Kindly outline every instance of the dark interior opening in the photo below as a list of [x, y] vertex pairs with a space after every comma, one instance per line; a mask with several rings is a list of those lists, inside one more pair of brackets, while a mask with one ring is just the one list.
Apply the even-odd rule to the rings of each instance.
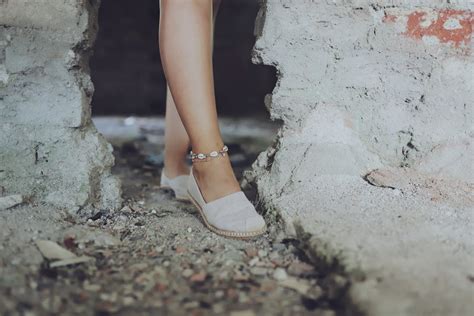
[[[165, 114], [165, 93], [166, 83], [161, 65], [158, 46], [159, 1], [153, 0], [130, 1], [126, 0], [102, 0], [99, 17], [99, 32], [95, 47], [95, 52], [91, 60], [92, 79], [95, 85], [95, 92], [92, 104], [93, 115], [133, 115], [142, 116]], [[250, 53], [255, 41], [254, 30], [255, 20], [259, 7], [258, 2], [254, 0], [224, 0], [222, 4], [216, 24], [214, 60], [216, 95], [219, 114], [223, 116], [240, 117], [268, 117], [263, 101], [266, 94], [271, 93], [276, 83], [275, 68], [251, 64]]]

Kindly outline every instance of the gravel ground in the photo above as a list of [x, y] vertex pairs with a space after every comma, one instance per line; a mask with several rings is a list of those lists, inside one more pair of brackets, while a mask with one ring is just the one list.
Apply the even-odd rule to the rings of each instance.
[[[25, 204], [0, 212], [0, 315], [231, 315], [235, 316], [268, 315], [331, 315], [356, 314], [347, 307], [345, 299], [349, 283], [343, 276], [333, 273], [323, 273], [311, 264], [303, 252], [298, 241], [285, 236], [277, 219], [267, 216], [270, 231], [265, 236], [247, 241], [227, 239], [214, 234], [204, 227], [193, 205], [174, 200], [172, 192], [159, 189], [159, 176], [162, 163], [160, 141], [160, 121], [131, 136], [111, 138], [116, 150], [116, 166], [114, 171], [123, 181], [124, 207], [119, 211], [84, 209], [77, 212], [69, 210], [54, 210], [44, 205]], [[248, 136], [244, 134], [235, 139], [228, 139], [238, 176], [251, 163], [268, 142], [267, 134], [250, 131]], [[37, 240], [50, 240], [79, 256], [87, 256], [89, 260], [83, 263], [54, 267], [54, 261], [44, 258], [35, 244]], [[105, 120], [98, 123], [112, 131], [119, 120]], [[246, 191], [249, 197], [256, 199], [254, 191]]]

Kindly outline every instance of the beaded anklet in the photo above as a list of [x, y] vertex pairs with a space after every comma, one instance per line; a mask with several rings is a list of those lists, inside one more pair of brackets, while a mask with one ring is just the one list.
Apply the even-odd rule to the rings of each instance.
[[193, 162], [198, 161], [202, 162], [203, 161], [207, 161], [207, 158], [217, 158], [220, 156], [225, 157], [227, 152], [228, 152], [228, 147], [224, 145], [224, 147], [219, 151], [213, 151], [207, 154], [201, 153], [194, 153], [192, 150], [190, 153], [192, 163]]

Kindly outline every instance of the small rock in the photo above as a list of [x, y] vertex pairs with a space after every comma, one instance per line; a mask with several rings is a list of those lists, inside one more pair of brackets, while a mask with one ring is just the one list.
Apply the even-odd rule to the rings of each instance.
[[240, 271], [236, 271], [233, 277], [233, 280], [237, 282], [245, 282], [249, 280], [249, 275]]
[[100, 285], [96, 284], [91, 284], [88, 282], [84, 282], [83, 286], [84, 290], [90, 291], [92, 292], [96, 292], [100, 291], [101, 287]]
[[300, 261], [293, 261], [288, 268], [288, 272], [290, 275], [299, 276], [312, 272], [314, 269], [315, 268], [311, 265]]
[[259, 261], [259, 258], [257, 257], [252, 258], [249, 262], [249, 265], [251, 266], [255, 266]]
[[274, 272], [273, 274], [273, 278], [276, 280], [281, 281], [285, 280], [289, 277], [288, 276], [285, 270], [281, 268], [277, 268]]
[[292, 289], [300, 293], [301, 294], [305, 295], [309, 292], [310, 286], [306, 280], [289, 277], [289, 278], [286, 279], [279, 282], [280, 285], [284, 287]]
[[190, 281], [195, 282], [202, 282], [206, 279], [207, 275], [205, 272], [200, 272], [198, 273], [197, 273], [191, 276]]
[[242, 260], [242, 252], [240, 251], [235, 250], [231, 250], [227, 252], [226, 251], [225, 256], [226, 258], [233, 261], [238, 261]]
[[188, 302], [183, 305], [183, 308], [186, 309], [194, 309], [199, 307], [200, 305], [201, 304], [197, 301], [190, 301], [192, 302]]
[[268, 255], [267, 251], [263, 250], [258, 250], [258, 256], [261, 258], [263, 258], [267, 256]]
[[256, 248], [252, 247], [248, 248], [246, 248], [245, 251], [246, 255], [251, 258], [252, 258], [256, 256], [257, 256], [258, 252]]
[[259, 267], [255, 267], [251, 269], [250, 268], [250, 272], [254, 275], [259, 276], [266, 276], [268, 272], [269, 271], [265, 268]]
[[272, 251], [269, 255], [269, 259], [272, 260], [278, 259], [280, 256], [280, 254], [276, 251]]
[[193, 231], [191, 227], [188, 227], [187, 230], [188, 233], [192, 233], [192, 231]]
[[101, 300], [114, 303], [115, 302], [117, 301], [118, 297], [117, 293], [113, 292], [114, 293], [101, 293], [99, 296]]
[[273, 245], [273, 250], [279, 252], [277, 251], [282, 251], [286, 249], [286, 245], [282, 243], [278, 243]]
[[119, 211], [122, 212], [127, 213], [131, 213], [132, 211], [130, 207], [129, 206], [125, 206]]
[[133, 304], [135, 301], [135, 299], [133, 297], [127, 296], [125, 297], [124, 297], [122, 301], [124, 302], [122, 303], [126, 306], [129, 306]]
[[182, 272], [182, 276], [186, 278], [188, 278], [192, 276], [194, 272], [192, 269], [186, 269]]
[[81, 256], [79, 257], [71, 258], [57, 261], [53, 262], [51, 262], [49, 266], [52, 268], [60, 267], [64, 266], [73, 265], [90, 261], [95, 259], [93, 257], [85, 256]]
[[321, 287], [320, 287], [316, 285], [314, 286], [312, 286], [306, 295], [310, 298], [314, 300], [317, 300], [322, 297], [324, 293]]
[[212, 306], [212, 309], [214, 313], [219, 315], [224, 313], [225, 309], [225, 308], [224, 304], [216, 304]]
[[42, 306], [44, 310], [46, 310], [51, 313], [58, 313], [60, 308], [62, 304], [61, 301], [61, 297], [60, 297], [56, 295], [50, 295], [50, 296], [42, 301], [41, 306]]
[[43, 256], [48, 259], [53, 260], [57, 259], [60, 260], [76, 258], [77, 256], [73, 253], [66, 249], [60, 246], [56, 243], [52, 241], [46, 240], [37, 240], [36, 245]]

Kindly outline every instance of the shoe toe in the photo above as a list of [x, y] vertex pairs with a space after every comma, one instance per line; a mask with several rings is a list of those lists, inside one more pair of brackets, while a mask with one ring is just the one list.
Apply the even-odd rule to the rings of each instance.
[[248, 232], [259, 231], [265, 228], [265, 222], [262, 216], [261, 216], [257, 214], [254, 216], [250, 217], [245, 220], [245, 225], [247, 233]]

